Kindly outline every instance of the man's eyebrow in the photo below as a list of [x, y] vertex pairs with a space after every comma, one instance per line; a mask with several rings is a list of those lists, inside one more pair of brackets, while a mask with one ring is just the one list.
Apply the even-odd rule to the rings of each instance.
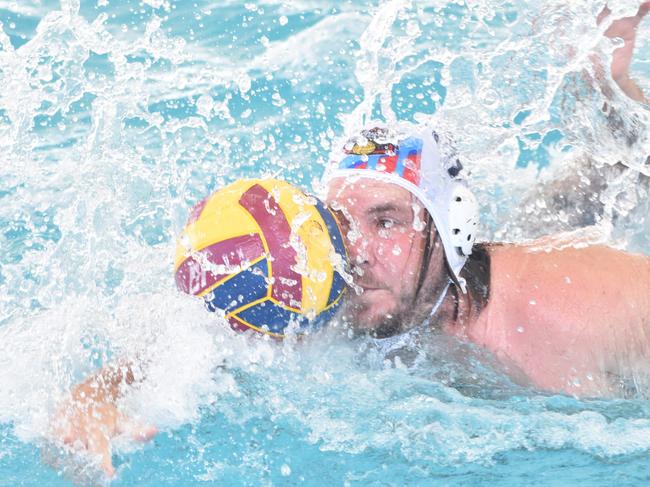
[[367, 214], [377, 214], [391, 212], [402, 212], [406, 210], [405, 208], [394, 203], [382, 203], [384, 204], [379, 204], [368, 209]]

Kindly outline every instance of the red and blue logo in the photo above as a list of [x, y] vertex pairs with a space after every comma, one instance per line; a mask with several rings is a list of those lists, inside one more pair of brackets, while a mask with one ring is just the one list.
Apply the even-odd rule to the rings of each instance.
[[345, 151], [348, 155], [339, 163], [338, 169], [366, 169], [382, 173], [393, 174], [418, 186], [420, 182], [420, 173], [423, 142], [420, 138], [410, 137], [400, 141], [398, 145], [390, 143], [379, 143], [371, 138], [372, 132], [363, 133], [367, 141], [363, 146], [356, 143], [350, 147], [346, 146]]

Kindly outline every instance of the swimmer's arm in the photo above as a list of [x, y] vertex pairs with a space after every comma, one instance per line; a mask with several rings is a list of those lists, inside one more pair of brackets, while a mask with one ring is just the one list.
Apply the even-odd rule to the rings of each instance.
[[120, 363], [107, 366], [89, 377], [83, 382], [75, 387], [72, 392], [72, 397], [74, 401], [80, 404], [103, 403], [109, 402], [114, 403], [121, 397], [123, 390], [125, 386], [131, 386], [143, 380], [140, 378], [136, 381], [133, 364], [129, 362], [120, 362]]
[[[614, 50], [612, 57], [611, 72], [612, 77], [626, 95], [632, 99], [644, 103], [648, 103], [648, 100], [639, 86], [629, 75], [629, 68], [632, 60], [636, 39], [637, 28], [641, 21], [650, 10], [650, 1], [644, 1], [641, 4], [635, 16], [618, 19], [611, 23], [604, 35], [610, 38], [619, 38], [623, 40], [623, 46]], [[597, 19], [597, 23], [601, 23], [611, 12], [607, 6], [601, 12]]]
[[630, 98], [641, 103], [648, 104], [650, 103], [650, 99], [648, 99], [636, 82], [629, 77], [627, 74], [624, 78], [615, 79], [616, 82], [625, 94]]
[[127, 387], [132, 387], [143, 380], [134, 373], [134, 365], [128, 362], [121, 362], [104, 368], [73, 388], [69, 398], [59, 409], [53, 423], [53, 435], [56, 440], [70, 446], [76, 450], [82, 450], [94, 456], [99, 462], [102, 470], [111, 478], [114, 474], [112, 459], [111, 439], [125, 433], [135, 439], [147, 441], [158, 432], [154, 426], [137, 424], [119, 410], [117, 403]]

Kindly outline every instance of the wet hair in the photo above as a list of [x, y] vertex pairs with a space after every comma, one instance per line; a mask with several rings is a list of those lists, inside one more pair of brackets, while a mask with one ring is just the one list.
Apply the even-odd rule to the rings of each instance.
[[[464, 268], [461, 274], [466, 278], [469, 290], [479, 309], [483, 309], [489, 300], [491, 267], [490, 257], [487, 245], [483, 244], [475, 244]], [[419, 299], [430, 266], [434, 248], [439, 236], [437, 231], [433, 225], [433, 221], [429, 213], [426, 211], [425, 244], [415, 292], [413, 298], [413, 304]], [[453, 295], [456, 304], [453, 319], [458, 319], [460, 297], [457, 282], [445, 255], [444, 259], [446, 274], [455, 285], [450, 286], [450, 291]]]
[[437, 229], [435, 232], [435, 239], [432, 241], [431, 235], [433, 226], [432, 219], [428, 211], [425, 211], [426, 216], [425, 235], [425, 245], [421, 264], [417, 282], [416, 290], [413, 297], [413, 304], [417, 301], [423, 286], [430, 264], [432, 252], [436, 241], [439, 239]]
[[470, 289], [478, 307], [481, 309], [486, 306], [490, 296], [491, 262], [489, 251], [489, 246], [495, 247], [499, 244], [490, 244], [480, 243], [474, 245], [465, 267], [463, 273], [467, 281], [468, 287]]

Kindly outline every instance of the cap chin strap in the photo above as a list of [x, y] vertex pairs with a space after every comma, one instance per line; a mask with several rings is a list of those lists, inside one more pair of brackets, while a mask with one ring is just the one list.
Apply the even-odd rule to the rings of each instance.
[[[421, 291], [429, 268], [432, 251], [432, 247], [437, 243], [440, 237], [437, 231], [435, 233], [435, 239], [431, 243], [431, 236], [432, 218], [427, 211], [427, 222], [425, 231], [426, 239], [423, 255], [423, 260], [418, 278], [418, 282], [413, 301], [416, 301]], [[446, 296], [451, 284], [454, 284], [461, 287], [465, 293], [465, 280], [460, 277], [460, 283], [456, 281], [445, 255], [444, 259], [446, 266], [445, 265], [449, 277], [447, 282], [432, 309], [427, 320], [433, 317], [439, 309]]]
[[453, 281], [449, 279], [444, 288], [440, 294], [429, 315], [429, 319], [431, 319], [439, 310], [442, 305], [442, 304]]

